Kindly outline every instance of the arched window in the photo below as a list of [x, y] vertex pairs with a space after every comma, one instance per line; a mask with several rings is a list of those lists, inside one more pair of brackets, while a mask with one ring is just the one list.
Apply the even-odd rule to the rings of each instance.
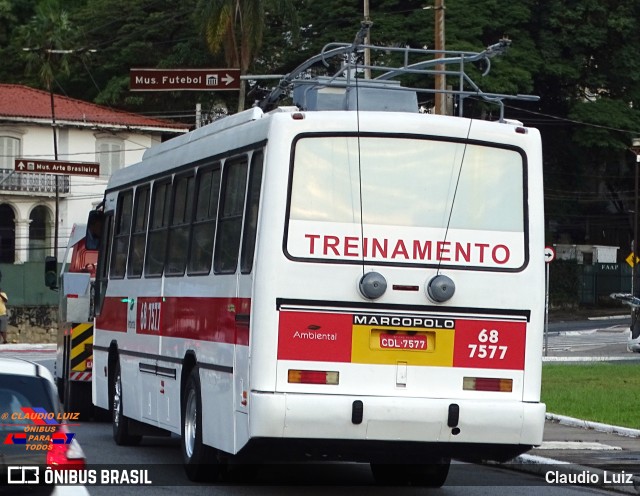
[[32, 211], [30, 215], [29, 234], [29, 250], [28, 261], [45, 261], [45, 256], [49, 254], [51, 242], [50, 225], [51, 218], [49, 210], [43, 206], [37, 206]]
[[2, 204], [0, 207], [0, 263], [15, 263], [15, 215], [13, 210], [8, 204]]

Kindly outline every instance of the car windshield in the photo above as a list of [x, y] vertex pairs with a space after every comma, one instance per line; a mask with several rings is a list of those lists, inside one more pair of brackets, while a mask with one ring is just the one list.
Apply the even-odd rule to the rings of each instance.
[[[47, 381], [38, 377], [15, 375], [0, 375], [0, 412], [3, 416], [0, 430], [5, 431], [24, 430], [24, 425], [32, 425], [35, 423], [26, 415], [34, 413], [57, 413], [57, 409], [52, 400], [52, 391]], [[5, 412], [7, 419], [3, 420]]]

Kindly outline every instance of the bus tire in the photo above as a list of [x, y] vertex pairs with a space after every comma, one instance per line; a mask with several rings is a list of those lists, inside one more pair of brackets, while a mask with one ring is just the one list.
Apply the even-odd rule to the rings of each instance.
[[371, 463], [371, 469], [375, 480], [378, 485], [389, 486], [409, 486], [439, 488], [446, 482], [450, 466], [450, 459], [442, 459], [433, 463], [415, 464], [405, 464], [403, 463], [393, 464]]
[[217, 480], [220, 474], [220, 467], [217, 450], [209, 446], [204, 445], [202, 439], [202, 406], [200, 380], [198, 368], [194, 367], [187, 380], [182, 397], [182, 414], [181, 445], [185, 472], [190, 480], [201, 482], [213, 482]]
[[112, 420], [113, 438], [117, 445], [127, 446], [139, 444], [142, 438], [142, 435], [133, 435], [129, 433], [129, 419], [123, 415], [122, 387], [121, 372], [120, 366], [118, 361], [115, 366], [114, 374], [112, 384], [112, 390], [110, 395], [112, 407]]

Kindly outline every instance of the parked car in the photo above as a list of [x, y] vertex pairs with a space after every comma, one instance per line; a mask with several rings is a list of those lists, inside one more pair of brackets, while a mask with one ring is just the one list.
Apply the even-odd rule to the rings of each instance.
[[[39, 364], [16, 358], [0, 357], [0, 484], [7, 490], [13, 490], [13, 494], [89, 494], [83, 487], [63, 488], [46, 485], [43, 474], [38, 474], [39, 484], [8, 484], [22, 478], [31, 481], [35, 480], [35, 473], [23, 473], [21, 467], [49, 467], [55, 470], [85, 469], [85, 456], [78, 442], [61, 419], [63, 411], [60, 403], [52, 374], [47, 368]], [[42, 413], [49, 423], [39, 426], [44, 420], [28, 418], [35, 413]], [[40, 449], [29, 449], [30, 445]], [[41, 436], [37, 438], [29, 436]]]

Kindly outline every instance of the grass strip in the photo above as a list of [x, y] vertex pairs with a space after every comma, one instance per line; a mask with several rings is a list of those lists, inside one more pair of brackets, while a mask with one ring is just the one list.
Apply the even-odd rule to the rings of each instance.
[[548, 412], [614, 425], [638, 429], [640, 425], [640, 365], [624, 363], [553, 364], [543, 364], [542, 377], [542, 401], [546, 403]]

